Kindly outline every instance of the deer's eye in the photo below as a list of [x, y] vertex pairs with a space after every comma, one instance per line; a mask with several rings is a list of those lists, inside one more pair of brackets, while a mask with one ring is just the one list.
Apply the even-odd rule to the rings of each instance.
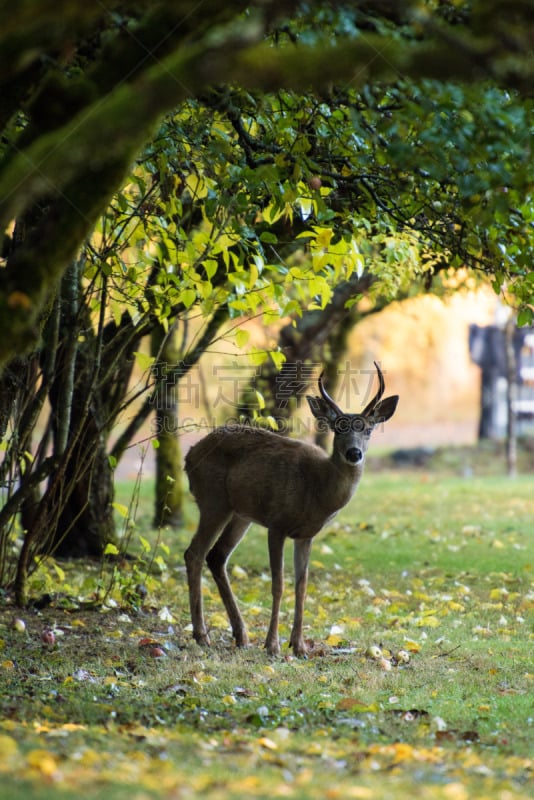
[[365, 424], [364, 420], [361, 418], [357, 417], [352, 419], [351, 424], [351, 429], [355, 432], [360, 433], [364, 430]]

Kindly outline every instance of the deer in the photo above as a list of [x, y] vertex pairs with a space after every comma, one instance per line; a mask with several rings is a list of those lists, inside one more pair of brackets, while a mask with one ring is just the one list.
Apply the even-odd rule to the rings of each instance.
[[246, 647], [250, 644], [246, 627], [230, 584], [227, 571], [228, 559], [253, 522], [267, 528], [272, 600], [270, 623], [265, 642], [267, 653], [273, 656], [280, 655], [279, 620], [284, 584], [284, 543], [289, 537], [294, 543], [295, 602], [293, 623], [289, 643], [296, 657], [307, 657], [307, 647], [303, 635], [303, 620], [312, 540], [352, 497], [362, 476], [370, 436], [375, 427], [391, 418], [397, 408], [398, 394], [382, 399], [385, 388], [383, 373], [375, 360], [379, 384], [377, 392], [360, 414], [344, 413], [325, 390], [322, 373], [318, 380], [319, 396], [306, 396], [312, 414], [320, 425], [326, 425], [334, 434], [331, 456], [314, 444], [284, 436], [257, 426], [236, 424], [216, 428], [193, 446], [186, 455], [185, 466], [191, 490], [200, 512], [197, 530], [184, 554], [186, 567], [193, 636], [199, 645], [211, 645], [203, 611], [201, 579], [204, 562], [208, 565], [227, 613], [236, 647]]

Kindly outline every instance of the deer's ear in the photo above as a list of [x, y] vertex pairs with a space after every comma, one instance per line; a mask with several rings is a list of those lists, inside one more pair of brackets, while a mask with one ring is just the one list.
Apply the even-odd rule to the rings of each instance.
[[372, 413], [371, 418], [373, 425], [377, 425], [386, 421], [392, 417], [396, 409], [399, 398], [400, 396], [396, 395], [385, 398], [377, 404]]
[[311, 411], [314, 417], [320, 421], [327, 424], [330, 429], [333, 430], [334, 423], [337, 418], [337, 414], [322, 398], [314, 396], [306, 396]]

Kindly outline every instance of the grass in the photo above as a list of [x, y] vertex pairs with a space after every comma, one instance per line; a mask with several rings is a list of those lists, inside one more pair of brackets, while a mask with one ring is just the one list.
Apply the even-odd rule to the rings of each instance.
[[[206, 651], [191, 642], [182, 554], [194, 529], [195, 509], [190, 507], [185, 530], [165, 532], [163, 548], [140, 520], [149, 518], [149, 486], [139, 523], [152, 548], [143, 561], [160, 553], [160, 570], [127, 560], [117, 566], [108, 610], [88, 610], [85, 604], [98, 582], [110, 580], [110, 566], [103, 576], [100, 565], [52, 565], [35, 578], [34, 591], [63, 590], [52, 605], [39, 611], [0, 608], [0, 797], [41, 799], [77, 797], [138, 800], [153, 798], [370, 798], [412, 797], [464, 800], [471, 797], [507, 800], [532, 796], [534, 703], [533, 643], [534, 571], [532, 548], [533, 495], [531, 478], [474, 477], [469, 479], [429, 472], [367, 472], [354, 500], [314, 542], [306, 620], [311, 654], [307, 660], [294, 660], [286, 649], [282, 658], [272, 659], [261, 648], [270, 616], [266, 532], [254, 528], [233, 557], [233, 580], [254, 645], [246, 651], [235, 651], [214, 585], [206, 578], [205, 595], [214, 646]], [[289, 567], [281, 637], [289, 638], [292, 586]], [[44, 645], [39, 635], [46, 626], [56, 629], [56, 645]], [[149, 593], [140, 602], [132, 588], [142, 580]], [[23, 633], [12, 627], [17, 615], [27, 624]], [[396, 659], [400, 649], [408, 652], [409, 663]]]

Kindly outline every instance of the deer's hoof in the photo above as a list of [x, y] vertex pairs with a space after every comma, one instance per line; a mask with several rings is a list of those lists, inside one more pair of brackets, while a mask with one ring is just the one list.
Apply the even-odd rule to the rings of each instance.
[[265, 648], [268, 654], [272, 656], [279, 656], [281, 651], [280, 646], [278, 641], [271, 641], [267, 640], [265, 644]]
[[238, 634], [234, 634], [235, 643], [237, 648], [248, 648], [250, 643], [247, 633], [240, 633]]
[[308, 649], [303, 639], [300, 639], [296, 641], [291, 640], [290, 645], [293, 650], [294, 656], [298, 658], [307, 658], [308, 653]]
[[206, 633], [193, 633], [193, 637], [197, 643], [201, 646], [208, 647], [211, 645], [210, 636]]

